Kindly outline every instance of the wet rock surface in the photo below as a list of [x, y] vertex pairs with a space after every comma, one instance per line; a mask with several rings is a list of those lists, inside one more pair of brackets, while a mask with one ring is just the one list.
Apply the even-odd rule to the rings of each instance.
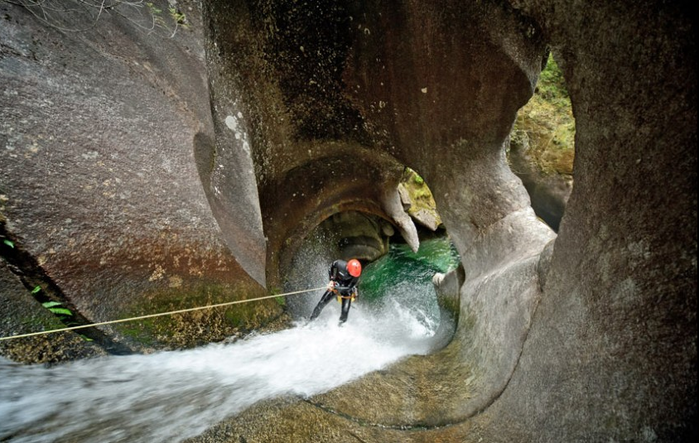
[[[179, 2], [188, 17], [190, 28], [177, 27], [166, 13], [151, 32], [145, 27], [154, 23], [150, 8], [121, 8], [96, 17], [97, 12], [68, 1], [53, 10], [37, 4], [26, 8], [5, 2], [0, 5], [2, 11], [0, 73], [3, 93], [0, 114], [0, 190], [6, 229], [61, 290], [76, 311], [93, 322], [104, 321], [266, 294], [256, 279], [264, 267], [264, 251], [257, 247], [257, 260], [250, 242], [256, 235], [221, 230], [230, 224], [225, 215], [231, 212], [259, 223], [258, 203], [235, 199], [236, 210], [208, 203], [207, 194], [215, 191], [218, 182], [201, 180], [193, 152], [213, 136], [199, 9], [195, 2]], [[165, 322], [157, 320], [150, 324], [116, 326], [105, 331], [136, 349], [198, 343], [222, 339], [241, 324], [226, 322], [226, 328], [209, 328], [207, 333], [173, 341], [156, 330], [165, 328]], [[281, 313], [274, 302], [264, 305], [273, 318]]]
[[[378, 441], [416, 441], [481, 441], [558, 441], [574, 439], [634, 438], [650, 434], [669, 441], [692, 432], [691, 417], [697, 405], [686, 393], [695, 390], [691, 325], [696, 305], [692, 300], [695, 245], [680, 226], [694, 226], [697, 220], [689, 209], [696, 157], [686, 147], [697, 145], [691, 129], [696, 119], [694, 83], [680, 94], [676, 88], [687, 83], [656, 67], [655, 61], [671, 53], [693, 55], [694, 47], [688, 40], [690, 26], [673, 7], [659, 7], [668, 13], [654, 22], [649, 13], [641, 22], [599, 3], [584, 11], [561, 2], [513, 2], [506, 6], [496, 4], [432, 6], [407, 2], [389, 10], [374, 2], [363, 2], [361, 11], [333, 7], [318, 21], [339, 24], [331, 45], [336, 60], [345, 60], [341, 77], [311, 70], [291, 56], [285, 61], [298, 69], [286, 69], [282, 77], [296, 81], [274, 83], [283, 97], [289, 94], [288, 85], [312, 84], [317, 74], [335, 92], [313, 96], [306, 87], [298, 89], [287, 133], [310, 137], [300, 127], [314, 118], [304, 99], [335, 110], [329, 115], [348, 115], [346, 96], [363, 119], [362, 131], [346, 127], [334, 135], [315, 134], [315, 146], [370, 145], [417, 171], [429, 183], [444, 224], [462, 256], [465, 272], [458, 329], [451, 345], [430, 357], [413, 358], [386, 371], [310, 400], [326, 413], [310, 412], [304, 403], [290, 404], [274, 415], [277, 428], [261, 434], [248, 428], [250, 439], [270, 440], [306, 436], [288, 416], [307, 413], [321, 441], [353, 441], [355, 437]], [[504, 145], [517, 109], [530, 97], [547, 43], [558, 48], [577, 118], [576, 186], [557, 237], [534, 215], [526, 188], [505, 164]], [[672, 202], [662, 199], [659, 179], [673, 154], [683, 159], [672, 174], [672, 189], [683, 197]], [[295, 54], [302, 58], [306, 41], [319, 42], [314, 26], [299, 19], [294, 28]], [[677, 379], [664, 378], [652, 351], [667, 345]], [[663, 119], [650, 117], [663, 101], [686, 123], [669, 131]], [[660, 207], [671, 212], [677, 230], [650, 229]], [[662, 283], [640, 270], [654, 269], [655, 274], [686, 272], [681, 281]], [[651, 301], [658, 286], [678, 296], [660, 308]], [[638, 139], [639, 129], [648, 136], [664, 134], [662, 150]], [[692, 78], [693, 67], [671, 56], [681, 79]], [[284, 153], [294, 159], [304, 158], [307, 146], [300, 142]], [[622, 174], [629, 197], [620, 201], [614, 184]], [[266, 2], [255, 18], [277, 24]], [[276, 41], [289, 30], [272, 28], [271, 37], [263, 32], [254, 35]], [[628, 148], [633, 139], [645, 146], [643, 155], [633, 156]], [[682, 338], [674, 341], [665, 333], [677, 320]], [[674, 33], [659, 34], [671, 21], [671, 16], [681, 23]], [[618, 351], [610, 353], [603, 342], [610, 333]], [[267, 58], [288, 53], [262, 45]], [[657, 377], [666, 380], [667, 395], [656, 390]], [[337, 169], [327, 162], [328, 169], [313, 169], [312, 178]], [[654, 84], [653, 100], [645, 93], [644, 80]], [[641, 211], [633, 205], [636, 198], [649, 198]], [[232, 429], [252, 423], [242, 418], [231, 422]], [[635, 163], [645, 171], [644, 178], [631, 174]], [[596, 242], [596, 225], [603, 226], [604, 239]], [[663, 405], [658, 411], [642, 406], [655, 401]], [[661, 259], [670, 249], [678, 253], [673, 260]], [[281, 164], [266, 152], [260, 156], [273, 164]], [[626, 302], [618, 305], [608, 294], [620, 295]], [[610, 62], [625, 59], [624, 51], [635, 57], [627, 63]], [[236, 22], [238, 33], [254, 26]], [[670, 410], [680, 414], [682, 420], [669, 420]], [[552, 364], [560, 373], [547, 377]], [[626, 286], [613, 286], [616, 275]], [[333, 101], [338, 88], [346, 95]], [[583, 391], [592, 382], [593, 396]], [[614, 409], [630, 412], [623, 419]], [[306, 195], [327, 196], [325, 190]], [[605, 41], [590, 39], [599, 32]], [[325, 426], [338, 431], [327, 436]], [[649, 331], [648, 314], [655, 318]], [[559, 427], [552, 416], [568, 425]], [[673, 92], [661, 100], [662, 90]], [[312, 7], [300, 2], [299, 10]]]
[[[5, 86], [2, 102], [2, 178], [7, 226], [82, 312], [95, 320], [132, 310], [190, 301], [252, 296], [282, 284], [284, 273], [309, 232], [334, 214], [355, 210], [401, 226], [390, 204], [405, 165], [418, 172], [430, 186], [442, 220], [463, 261], [458, 321], [452, 342], [437, 353], [409, 359], [343, 387], [309, 399], [281, 399], [260, 404], [191, 441], [684, 441], [696, 433], [696, 84], [694, 25], [678, 5], [650, 1], [641, 5], [525, 0], [509, 2], [384, 3], [373, 1], [346, 4], [204, 2], [201, 22], [192, 4], [192, 33], [161, 41], [132, 31], [116, 16], [85, 34], [65, 34], [36, 20], [22, 8], [3, 2], [1, 76]], [[504, 147], [517, 111], [531, 96], [547, 45], [557, 49], [576, 117], [576, 182], [557, 234], [536, 218], [526, 187], [507, 165]], [[243, 315], [260, 324], [281, 310], [271, 306]]]
[[558, 231], [573, 185], [573, 177], [568, 175], [555, 172], [544, 172], [528, 154], [528, 143], [523, 136], [520, 140], [510, 140], [509, 151], [509, 160], [511, 168], [522, 181], [530, 197], [532, 207], [537, 215], [549, 225], [554, 231]]
[[[65, 327], [58, 319], [29, 295], [30, 291], [10, 269], [4, 261], [0, 263], [0, 300], [2, 304], [4, 313], [0, 325], [0, 336], [5, 337], [15, 335], [32, 333], [40, 331]], [[81, 336], [75, 332], [65, 332], [48, 335], [29, 337], [12, 340], [0, 341], [0, 353], [4, 356], [18, 362], [25, 363], [54, 363], [81, 358], [88, 358], [107, 354], [101, 347], [87, 338]]]

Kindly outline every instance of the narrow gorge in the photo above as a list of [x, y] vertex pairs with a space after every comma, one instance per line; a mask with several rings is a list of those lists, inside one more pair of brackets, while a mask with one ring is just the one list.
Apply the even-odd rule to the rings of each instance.
[[[389, 236], [419, 252], [423, 230], [406, 211], [398, 189], [407, 167], [428, 183], [441, 221], [459, 257], [459, 267], [435, 280], [442, 307], [455, 319], [444, 342], [322, 391], [300, 392], [252, 402], [232, 416], [221, 416], [189, 442], [683, 442], [697, 436], [696, 367], [697, 196], [696, 30], [686, 2], [571, 2], [559, 0], [507, 0], [418, 2], [269, 0], [193, 1], [0, 0], [0, 299], [4, 308], [0, 335], [8, 336], [60, 327], [57, 317], [41, 305], [49, 300], [69, 309], [78, 325], [314, 288], [320, 270], [297, 264], [319, 231], [334, 233], [325, 254], [358, 256], [367, 264], [387, 253]], [[117, 353], [136, 362], [141, 355], [202, 347], [234, 338], [288, 329], [305, 308], [267, 300], [133, 323], [106, 325], [84, 336], [75, 332], [0, 341], [0, 354], [17, 363], [60, 367], [67, 361], [87, 362]], [[575, 184], [555, 230], [536, 216], [525, 185], [507, 163], [510, 135], [519, 110], [531, 99], [549, 53], [561, 67], [575, 117]], [[196, 409], [197, 392], [186, 393]]]

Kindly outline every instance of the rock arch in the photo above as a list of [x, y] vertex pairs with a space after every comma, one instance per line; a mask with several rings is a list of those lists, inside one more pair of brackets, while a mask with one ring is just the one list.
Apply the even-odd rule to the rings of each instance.
[[[195, 2], [187, 4], [193, 31], [171, 40], [149, 40], [115, 14], [80, 35], [49, 26], [15, 4], [3, 3], [0, 55], [2, 85], [2, 180], [4, 225], [85, 316], [96, 321], [130, 310], [143, 294], [169, 300], [184, 290], [221, 287], [242, 297], [266, 292], [262, 286], [278, 279], [278, 254], [285, 238], [295, 238], [341, 207], [386, 213], [380, 204], [405, 164], [425, 177], [463, 261], [459, 324], [451, 344], [431, 356], [410, 359], [396, 367], [307, 401], [285, 399], [264, 403], [221, 426], [250, 441], [356, 441], [683, 441], [696, 434], [696, 31], [682, 4], [659, 2], [574, 3], [556, 0], [496, 2], [331, 2], [322, 10], [313, 2], [296, 1], [292, 16], [278, 17], [273, 0], [204, 3], [201, 19]], [[525, 189], [505, 163], [504, 144], [517, 111], [530, 97], [548, 44], [560, 55], [577, 123], [575, 185], [557, 236], [534, 217]], [[214, 190], [208, 151], [228, 170], [219, 210], [211, 203]], [[291, 206], [289, 181], [310, 191]], [[231, 235], [222, 221], [244, 225], [242, 234]], [[82, 19], [65, 15], [76, 27]], [[312, 188], [319, 178], [327, 186]]]
[[[362, 118], [361, 137], [346, 136], [355, 143], [357, 154], [369, 146], [422, 173], [432, 189], [445, 224], [460, 253], [464, 267], [460, 319], [454, 340], [439, 353], [406, 361], [392, 369], [308, 401], [316, 407], [336, 414], [319, 414], [305, 403], [290, 406], [294, 414], [305, 414], [361, 439], [384, 441], [422, 441], [442, 439], [456, 441], [544, 441], [660, 438], [672, 442], [694, 432], [696, 374], [693, 323], [695, 316], [696, 243], [682, 226], [697, 226], [690, 205], [696, 157], [695, 69], [682, 60], [695, 60], [695, 47], [690, 38], [693, 25], [680, 18], [679, 10], [650, 3], [643, 7], [663, 11], [640, 18], [630, 8], [598, 4], [582, 8], [560, 2], [520, 2], [468, 5], [451, 1], [431, 6], [408, 1], [389, 6], [367, 0], [359, 7], [333, 8], [326, 21], [340, 17], [348, 37], [342, 33], [343, 77], [332, 79]], [[576, 185], [558, 236], [536, 220], [523, 187], [505, 164], [503, 145], [517, 110], [531, 94], [548, 44], [560, 54], [577, 121]], [[683, 201], [662, 202], [661, 170], [675, 154], [681, 159], [671, 185]], [[289, 410], [273, 404], [260, 407], [258, 412], [273, 411], [280, 435], [306, 435], [287, 420]], [[671, 233], [658, 227], [660, 205], [671, 213]], [[658, 357], [661, 348], [676, 372], [668, 378]], [[687, 126], [670, 128], [661, 104]], [[674, 75], [662, 70], [655, 61], [666, 57], [677, 70]], [[296, 40], [315, 33], [315, 27], [300, 24]], [[617, 184], [622, 177], [630, 198], [619, 198]], [[656, 301], [658, 291], [670, 295], [659, 310]], [[664, 139], [641, 140], [641, 134], [662, 134]], [[682, 333], [673, 337], [667, 315]], [[666, 278], [681, 269], [685, 279]], [[644, 88], [644, 81], [653, 81], [653, 94]], [[663, 260], [671, 250], [678, 254], [673, 260]], [[236, 422], [250, 424], [248, 414]], [[641, 153], [631, 148], [637, 143], [644, 147]], [[214, 6], [210, 16], [222, 17]], [[593, 31], [604, 37], [592, 41]]]

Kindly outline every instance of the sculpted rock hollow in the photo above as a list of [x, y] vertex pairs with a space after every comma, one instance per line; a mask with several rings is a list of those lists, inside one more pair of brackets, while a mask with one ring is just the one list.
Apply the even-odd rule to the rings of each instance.
[[[0, 55], [2, 164], [3, 232], [29, 253], [82, 314], [94, 321], [195, 293], [210, 300], [227, 293], [243, 298], [283, 285], [286, 271], [308, 234], [334, 214], [359, 212], [394, 225], [417, 248], [416, 228], [404, 218], [396, 188], [406, 165], [428, 182], [443, 223], [460, 253], [463, 269], [443, 287], [457, 286], [458, 325], [450, 343], [432, 355], [409, 358], [393, 367], [306, 401], [286, 399], [262, 403], [193, 441], [282, 441], [489, 441], [685, 441], [696, 434], [696, 30], [680, 4], [661, 2], [571, 2], [554, 0], [399, 2], [287, 2], [264, 0], [201, 3], [180, 2], [191, 27], [165, 39], [141, 33], [127, 17], [111, 14], [80, 34], [45, 24], [26, 9], [3, 2]], [[548, 47], [554, 51], [563, 70], [576, 119], [575, 183], [557, 234], [535, 217], [525, 187], [506, 164], [505, 145], [517, 112], [531, 96]], [[273, 305], [264, 305], [238, 322], [256, 326], [280, 314]], [[230, 333], [233, 325], [223, 322], [213, 335], [193, 339], [206, 341]], [[66, 15], [61, 23], [77, 27], [85, 18]], [[130, 344], [124, 329], [105, 332]]]

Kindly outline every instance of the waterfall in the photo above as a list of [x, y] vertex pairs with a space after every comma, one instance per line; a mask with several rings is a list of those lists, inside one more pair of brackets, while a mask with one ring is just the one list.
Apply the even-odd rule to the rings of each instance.
[[[339, 304], [334, 302], [327, 306], [318, 319], [312, 322], [300, 319], [291, 328], [271, 334], [251, 336], [233, 343], [208, 345], [197, 349], [156, 353], [147, 355], [110, 356], [66, 363], [50, 367], [39, 365], [20, 365], [0, 358], [0, 441], [25, 442], [84, 441], [115, 442], [174, 442], [198, 435], [209, 427], [246, 409], [258, 401], [291, 395], [306, 398], [338, 387], [373, 371], [379, 370], [408, 356], [428, 353], [438, 321], [427, 314], [431, 310], [416, 304], [415, 300], [428, 300], [431, 285], [392, 284], [392, 289], [378, 301], [367, 295], [353, 304], [347, 323], [338, 326]], [[309, 307], [319, 300], [320, 294], [307, 295]], [[367, 279], [372, 275], [368, 266]]]

